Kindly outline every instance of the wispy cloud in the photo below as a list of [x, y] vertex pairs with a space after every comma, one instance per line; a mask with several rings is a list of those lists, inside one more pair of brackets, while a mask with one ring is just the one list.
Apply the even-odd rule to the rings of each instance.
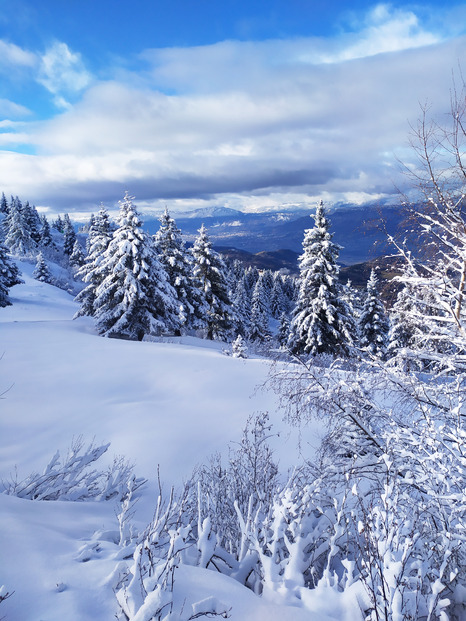
[[418, 18], [413, 12], [402, 9], [394, 9], [388, 4], [379, 4], [370, 11], [365, 18], [361, 29], [359, 22], [353, 25], [357, 28], [356, 33], [347, 36], [343, 39], [341, 49], [326, 57], [322, 57], [323, 62], [339, 62], [359, 58], [363, 58], [389, 52], [397, 52], [439, 43], [442, 39], [441, 35], [425, 29], [421, 24]]
[[70, 106], [66, 99], [66, 95], [73, 95], [82, 91], [89, 86], [91, 79], [91, 75], [85, 68], [84, 63], [80, 54], [70, 50], [66, 43], [56, 41], [40, 57], [40, 62], [38, 80], [55, 98], [56, 105], [63, 108], [69, 108]]
[[14, 44], [4, 40], [0, 40], [0, 69], [5, 70], [17, 67], [35, 67], [37, 63], [36, 55], [32, 52], [24, 49]]
[[24, 106], [16, 103], [7, 99], [0, 98], [0, 117], [14, 119], [26, 117], [32, 114], [31, 110]]

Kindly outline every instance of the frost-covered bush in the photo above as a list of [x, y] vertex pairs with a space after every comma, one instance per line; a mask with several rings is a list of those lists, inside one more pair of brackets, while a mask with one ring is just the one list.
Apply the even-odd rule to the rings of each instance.
[[144, 479], [136, 478], [133, 472], [133, 466], [121, 457], [115, 457], [111, 466], [105, 470], [98, 470], [92, 467], [95, 463], [108, 449], [110, 444], [95, 446], [91, 443], [85, 450], [82, 438], [77, 438], [72, 444], [65, 458], [61, 460], [59, 451], [57, 451], [44, 470], [42, 474], [32, 473], [22, 481], [15, 480], [5, 484], [5, 492], [10, 495], [33, 500], [67, 500], [72, 501], [95, 500], [108, 500], [114, 498], [123, 500], [130, 490], [133, 492], [145, 483]]
[[278, 468], [268, 441], [272, 434], [268, 413], [260, 413], [248, 418], [239, 443], [230, 445], [227, 463], [223, 463], [220, 454], [213, 455], [209, 462], [194, 473], [193, 480], [199, 482], [199, 490], [195, 489], [196, 501], [192, 505], [197, 506], [197, 495], [201, 498], [203, 511], [209, 519], [213, 529], [217, 534], [220, 543], [228, 552], [236, 553], [241, 545], [241, 527], [238, 521], [238, 512], [245, 517], [249, 511], [256, 511], [259, 506], [268, 508], [278, 487]]

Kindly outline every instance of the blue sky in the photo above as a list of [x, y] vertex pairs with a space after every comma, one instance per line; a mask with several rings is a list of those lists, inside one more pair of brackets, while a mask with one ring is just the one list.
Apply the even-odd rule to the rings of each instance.
[[308, 207], [321, 198], [330, 203], [389, 199], [395, 196], [394, 185], [402, 185], [396, 159], [409, 160], [408, 131], [419, 115], [419, 103], [429, 102], [434, 118], [448, 111], [452, 71], [462, 64], [466, 49], [466, 3], [449, 2], [447, 10], [440, 2], [407, 3], [341, 2], [301, 0], [223, 0], [121, 1], [117, 0], [0, 0], [0, 191], [17, 195], [51, 213], [67, 211], [83, 218], [102, 202], [111, 208], [127, 189], [143, 210], [160, 211], [166, 204], [173, 212], [216, 204], [247, 210]]

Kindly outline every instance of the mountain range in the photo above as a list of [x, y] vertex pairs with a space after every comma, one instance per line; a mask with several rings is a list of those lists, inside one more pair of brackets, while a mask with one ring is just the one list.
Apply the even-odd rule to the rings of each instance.
[[[264, 268], [278, 269], [283, 267], [291, 271], [297, 269], [297, 259], [302, 251], [302, 243], [305, 230], [314, 227], [313, 212], [293, 211], [254, 213], [246, 213], [223, 207], [203, 209], [174, 216], [188, 245], [194, 241], [202, 224], [206, 227], [210, 238], [216, 248], [224, 254]], [[392, 252], [387, 244], [387, 233], [395, 236], [400, 229], [405, 216], [400, 206], [380, 206], [376, 204], [367, 204], [363, 206], [345, 205], [329, 210], [328, 214], [333, 234], [333, 241], [341, 246], [340, 255], [340, 264], [348, 266], [364, 262]], [[151, 234], [159, 229], [159, 219], [145, 217], [145, 226]]]

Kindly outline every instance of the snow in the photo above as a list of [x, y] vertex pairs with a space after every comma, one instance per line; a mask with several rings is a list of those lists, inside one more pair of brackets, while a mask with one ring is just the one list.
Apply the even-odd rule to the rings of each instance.
[[[298, 439], [308, 459], [318, 445], [320, 429], [290, 431], [282, 421], [275, 394], [260, 389], [268, 375], [269, 363], [260, 359], [237, 359], [223, 354], [221, 344], [186, 338], [137, 342], [97, 337], [91, 318], [72, 319], [78, 307], [69, 293], [32, 279], [33, 264], [20, 263], [24, 283], [9, 290], [12, 306], [0, 309], [0, 382], [2, 421], [0, 456], [0, 481], [9, 481], [17, 475], [20, 480], [33, 471], [41, 472], [58, 448], [64, 454], [75, 437], [83, 436], [85, 442], [111, 443], [107, 458], [110, 462], [113, 454], [123, 455], [135, 464], [135, 474], [151, 481], [137, 505], [136, 526], [143, 528], [152, 515], [155, 504], [157, 468], [166, 489], [187, 479], [196, 465], [202, 463], [215, 451], [225, 454], [230, 441], [238, 441], [249, 414], [267, 410], [280, 437], [271, 439], [284, 471], [298, 461]], [[118, 570], [117, 546], [110, 539], [106, 546], [92, 543], [95, 531], [119, 531], [114, 502], [37, 502], [0, 494], [0, 542], [1, 558], [0, 581], [13, 595], [1, 604], [0, 615], [10, 621], [104, 620], [113, 618], [117, 607], [113, 591]], [[232, 608], [231, 619], [239, 621], [250, 619], [324, 619], [300, 608], [268, 603], [231, 579], [208, 570], [181, 566], [174, 598], [193, 592], [193, 603], [211, 596]], [[87, 563], [78, 560], [84, 545], [93, 551]]]

